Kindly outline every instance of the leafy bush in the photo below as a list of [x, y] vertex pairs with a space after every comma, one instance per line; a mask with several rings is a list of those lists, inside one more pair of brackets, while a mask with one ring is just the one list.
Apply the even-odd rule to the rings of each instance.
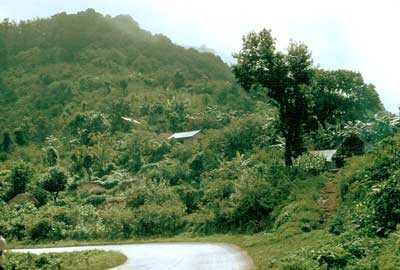
[[38, 186], [37, 187], [33, 189], [32, 193], [36, 199], [39, 203], [39, 206], [41, 206], [45, 205], [48, 201], [48, 194], [42, 187]]
[[99, 206], [104, 204], [106, 200], [106, 197], [102, 195], [93, 195], [95, 196], [91, 196], [85, 199], [86, 203], [86, 204], [90, 204], [94, 206]]
[[134, 236], [135, 229], [135, 225], [134, 220], [135, 218], [131, 209], [125, 209], [118, 207], [108, 207], [101, 212], [101, 216], [103, 220], [105, 232], [104, 233], [104, 238], [109, 239], [128, 239]]
[[400, 169], [392, 174], [388, 180], [376, 185], [372, 187], [372, 191], [368, 197], [369, 202], [369, 206], [372, 211], [371, 215], [372, 215], [371, 225], [376, 231], [380, 235], [385, 235], [389, 232], [395, 231], [397, 224], [400, 224]]
[[183, 223], [182, 218], [185, 212], [185, 208], [181, 202], [177, 201], [165, 201], [163, 205], [159, 205], [154, 203], [145, 204], [138, 208], [134, 212], [134, 231], [135, 235], [140, 236], [169, 235], [173, 235], [179, 232], [183, 227]]
[[56, 167], [54, 167], [49, 170], [48, 174], [41, 184], [45, 190], [53, 194], [54, 202], [57, 199], [59, 192], [63, 191], [66, 189], [68, 177], [67, 176], [63, 169]]
[[324, 157], [317, 155], [319, 154], [310, 153], [306, 153], [294, 159], [293, 163], [293, 167], [300, 173], [306, 174], [317, 175], [326, 170], [326, 163]]
[[12, 169], [11, 174], [9, 178], [10, 184], [10, 189], [7, 195], [7, 199], [9, 200], [10, 199], [16, 195], [22, 193], [26, 191], [28, 184], [31, 179], [32, 175], [32, 169], [28, 166], [26, 164], [20, 163]]
[[59, 240], [63, 238], [62, 235], [61, 228], [57, 226], [55, 224], [48, 220], [40, 220], [39, 222], [32, 224], [32, 226], [27, 228], [27, 232], [29, 239], [31, 239], [35, 241], [42, 240], [52, 239], [53, 240]]
[[348, 253], [342, 248], [338, 246], [334, 246], [332, 245], [330, 246], [326, 246], [321, 249], [316, 251], [312, 250], [311, 253], [313, 257], [313, 259], [317, 261], [320, 265], [326, 265], [327, 270], [332, 269], [338, 269], [343, 268], [348, 264], [350, 259], [351, 259], [351, 255]]
[[215, 153], [219, 153], [228, 158], [232, 158], [236, 156], [237, 152], [244, 153], [251, 150], [256, 146], [263, 147], [270, 145], [275, 144], [277, 139], [277, 133], [273, 119], [264, 119], [256, 116], [250, 115], [236, 122], [232, 123], [221, 132], [223, 134], [215, 134], [210, 140], [210, 147]]

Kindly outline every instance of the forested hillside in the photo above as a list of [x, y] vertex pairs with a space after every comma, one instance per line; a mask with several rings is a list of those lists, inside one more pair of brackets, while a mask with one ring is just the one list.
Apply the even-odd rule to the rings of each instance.
[[[185, 232], [194, 234], [231, 233], [252, 233], [279, 230], [291, 222], [296, 225], [295, 233], [305, 233], [326, 228], [329, 220], [318, 210], [300, 222], [283, 216], [298, 199], [300, 187], [315, 179], [314, 188], [325, 179], [327, 168], [322, 157], [309, 154], [311, 150], [339, 149], [347, 158], [371, 150], [376, 142], [395, 134], [400, 125], [397, 117], [386, 112], [373, 85], [365, 83], [360, 73], [347, 70], [330, 71], [317, 68], [310, 57], [307, 76], [300, 85], [295, 83], [297, 63], [291, 56], [299, 53], [295, 46], [289, 47], [288, 56], [275, 52], [276, 59], [287, 60], [294, 73], [288, 72], [287, 80], [278, 85], [277, 80], [255, 82], [264, 76], [254, 65], [252, 50], [244, 51], [233, 71], [218, 56], [175, 45], [167, 37], [145, 31], [129, 16], [105, 16], [90, 9], [76, 14], [59, 13], [49, 18], [16, 23], [5, 19], [0, 25], [0, 205], [1, 210], [0, 233], [11, 241], [42, 242], [65, 240], [127, 239], [135, 237], [171, 236]], [[301, 135], [301, 150], [293, 151], [289, 167], [285, 150], [290, 136], [286, 136], [283, 115], [296, 120], [301, 113], [301, 122], [297, 127]], [[284, 115], [276, 98], [282, 89], [302, 102], [301, 110], [287, 110]], [[380, 220], [376, 217], [378, 236], [386, 236], [395, 229], [400, 219]], [[359, 178], [343, 182], [341, 194], [344, 202], [350, 203]], [[340, 210], [331, 231], [338, 234], [347, 230], [348, 212]], [[198, 136], [181, 141], [167, 138], [174, 132], [201, 130]], [[294, 89], [301, 90], [301, 96], [292, 95]], [[391, 179], [393, 172], [385, 172], [385, 179]], [[289, 101], [284, 108], [296, 108]], [[389, 217], [396, 215], [392, 208]]]

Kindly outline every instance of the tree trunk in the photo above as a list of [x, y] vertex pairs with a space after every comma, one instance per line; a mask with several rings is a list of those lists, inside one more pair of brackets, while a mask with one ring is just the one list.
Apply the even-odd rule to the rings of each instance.
[[285, 163], [286, 167], [291, 167], [293, 165], [292, 160], [292, 156], [291, 147], [292, 149], [290, 138], [286, 137], [288, 138], [285, 138]]

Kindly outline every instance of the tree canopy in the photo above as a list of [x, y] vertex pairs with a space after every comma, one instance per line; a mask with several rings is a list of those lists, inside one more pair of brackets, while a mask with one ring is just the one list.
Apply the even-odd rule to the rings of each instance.
[[277, 51], [275, 47], [275, 42], [269, 30], [264, 29], [258, 33], [253, 32], [248, 34], [243, 40], [243, 48], [235, 57], [237, 60], [237, 64], [233, 66], [233, 71], [239, 83], [247, 90], [265, 91], [278, 108], [280, 120], [280, 130], [285, 140], [285, 159], [288, 166], [292, 165], [292, 157], [296, 157], [303, 152], [302, 135], [304, 126], [307, 120], [307, 106], [306, 93], [311, 84], [314, 71], [312, 58], [307, 46], [301, 43], [290, 43], [286, 54]]
[[311, 110], [312, 115], [315, 115], [318, 122], [324, 126], [328, 123], [333, 125], [337, 119], [338, 112], [345, 112], [343, 121], [367, 120], [372, 119], [375, 114], [384, 110], [383, 106], [375, 89], [374, 85], [365, 83], [361, 74], [357, 72], [346, 70], [335, 70], [331, 71], [319, 69], [316, 73], [312, 91], [311, 91], [313, 103]]

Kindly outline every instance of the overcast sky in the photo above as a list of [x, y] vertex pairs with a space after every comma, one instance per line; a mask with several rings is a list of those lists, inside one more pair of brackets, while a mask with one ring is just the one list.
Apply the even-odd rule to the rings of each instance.
[[324, 0], [275, 0], [196, 0], [79, 0], [0, 0], [0, 19], [9, 18], [14, 20], [29, 19], [37, 17], [47, 17], [62, 11], [75, 12], [89, 8], [93, 8], [102, 13], [112, 15], [129, 14], [139, 23], [141, 27], [154, 33], [162, 33], [180, 45], [197, 46], [205, 45], [225, 56], [240, 50], [242, 43], [242, 36], [250, 31], [259, 30], [264, 27], [272, 30], [272, 34], [277, 38], [278, 49], [285, 50], [290, 39], [306, 43], [313, 53], [315, 64], [327, 69], [349, 69], [361, 72], [366, 81], [375, 85], [386, 108], [393, 112], [398, 112], [397, 108], [400, 103], [400, 76], [399, 71], [400, 57], [399, 53], [400, 45], [400, 1], [390, 0], [371, 1], [367, 0]]

